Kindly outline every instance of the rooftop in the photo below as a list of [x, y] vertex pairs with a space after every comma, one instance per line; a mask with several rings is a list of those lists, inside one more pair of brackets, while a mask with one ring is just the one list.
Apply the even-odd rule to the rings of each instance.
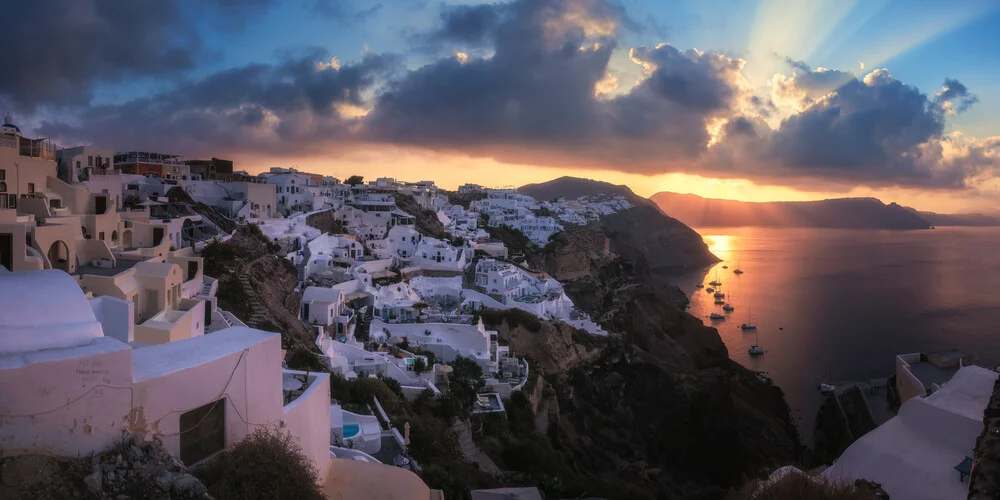
[[158, 377], [212, 361], [221, 357], [240, 352], [262, 342], [278, 337], [278, 334], [267, 332], [246, 327], [233, 327], [211, 334], [134, 350], [133, 357], [133, 377], [136, 382]]
[[103, 266], [94, 265], [91, 263], [81, 263], [77, 268], [77, 274], [82, 275], [92, 275], [109, 277], [117, 275], [127, 270], [132, 268], [137, 264], [145, 261], [141, 260], [125, 259], [119, 258], [114, 261], [113, 265]]
[[89, 302], [75, 280], [65, 272], [58, 270], [40, 270], [36, 271], [10, 272], [0, 273], [0, 302], [4, 308], [4, 314], [0, 314], [0, 354], [21, 353], [49, 349], [59, 349], [83, 346], [104, 335], [102, 325], [97, 320]]
[[983, 414], [998, 373], [976, 366], [967, 366], [958, 370], [951, 380], [930, 396], [914, 398], [903, 404], [898, 415], [853, 443], [834, 464], [822, 474], [831, 479], [849, 479], [864, 478], [880, 483], [892, 498], [903, 498], [917, 500], [964, 500], [968, 494], [967, 484], [959, 481], [958, 473], [952, 468], [971, 454], [983, 426]]

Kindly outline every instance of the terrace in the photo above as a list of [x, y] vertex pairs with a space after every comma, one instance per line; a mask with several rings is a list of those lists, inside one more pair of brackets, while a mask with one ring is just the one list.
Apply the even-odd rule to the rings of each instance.
[[116, 276], [132, 268], [137, 264], [145, 260], [139, 260], [118, 258], [113, 260], [107, 259], [96, 259], [87, 263], [80, 263], [77, 268], [77, 274], [82, 276], [87, 275], [110, 277]]

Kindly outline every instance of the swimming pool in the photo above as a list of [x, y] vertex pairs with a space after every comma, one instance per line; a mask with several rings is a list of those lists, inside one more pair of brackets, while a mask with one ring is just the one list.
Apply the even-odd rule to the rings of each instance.
[[344, 439], [348, 439], [356, 437], [360, 432], [360, 428], [358, 424], [344, 424], [343, 427], [342, 435]]

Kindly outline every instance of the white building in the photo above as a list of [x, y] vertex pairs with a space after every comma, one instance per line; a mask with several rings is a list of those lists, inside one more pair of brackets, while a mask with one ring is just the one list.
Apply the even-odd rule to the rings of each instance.
[[344, 290], [336, 288], [314, 287], [307, 287], [302, 296], [300, 318], [304, 321], [325, 326], [332, 326], [335, 333], [339, 335], [348, 333], [348, 327], [353, 317], [353, 311], [346, 307]]
[[306, 188], [311, 185], [309, 175], [301, 173], [277, 173], [266, 178], [266, 182], [275, 185], [278, 207], [285, 213], [313, 211], [314, 193]]
[[850, 481], [863, 478], [879, 483], [891, 497], [912, 500], [964, 500], [968, 495], [968, 484], [960, 481], [955, 466], [973, 454], [977, 439], [983, 429], [983, 416], [998, 376], [996, 372], [976, 366], [966, 366], [958, 370], [951, 379], [931, 395], [913, 397], [904, 403], [896, 416], [854, 442], [823, 474], [828, 479]]
[[414, 266], [427, 270], [460, 273], [468, 264], [470, 257], [470, 249], [466, 247], [456, 247], [443, 240], [422, 235], [411, 226], [394, 226], [388, 232], [386, 239], [380, 243], [372, 245], [373, 253], [380, 258], [390, 258], [394, 260], [399, 268]]
[[168, 451], [190, 466], [238, 442], [257, 426], [276, 425], [292, 435], [323, 479], [330, 466], [330, 394], [328, 374], [282, 371], [280, 335], [238, 326], [187, 340], [135, 349], [107, 332], [119, 331], [123, 323], [112, 308], [98, 310], [69, 275], [57, 270], [8, 273], [0, 272], [0, 420], [0, 443], [3, 456], [39, 452], [68, 456], [82, 456], [108, 449], [125, 432], [139, 432], [160, 440]]
[[552, 278], [538, 277], [515, 265], [485, 258], [479, 260], [476, 266], [475, 279], [476, 287], [505, 307], [515, 307], [532, 313], [542, 318], [570, 319], [571, 315], [575, 316], [575, 308], [571, 300], [565, 294], [561, 284]]
[[307, 243], [308, 252], [303, 252], [303, 258], [308, 258], [304, 264], [306, 277], [323, 273], [331, 270], [335, 267], [341, 267], [346, 268], [353, 264], [364, 256], [364, 246], [352, 235], [337, 235], [325, 234], [316, 237]]
[[60, 177], [70, 183], [75, 183], [87, 180], [96, 172], [101, 173], [106, 173], [114, 170], [114, 150], [107, 148], [100, 148], [92, 146], [79, 146], [57, 150], [56, 155], [59, 169]]
[[526, 215], [518, 219], [510, 226], [521, 231], [534, 243], [540, 246], [545, 246], [551, 236], [563, 230], [563, 228], [554, 218], [547, 216], [539, 217], [532, 215]]

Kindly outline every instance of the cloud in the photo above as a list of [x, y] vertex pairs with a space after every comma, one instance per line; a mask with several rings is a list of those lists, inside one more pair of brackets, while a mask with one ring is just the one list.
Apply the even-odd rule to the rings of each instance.
[[602, 2], [587, 2], [598, 9], [581, 10], [582, 2], [567, 0], [541, 0], [510, 3], [510, 15], [494, 28], [488, 43], [496, 50], [492, 57], [467, 60], [463, 65], [453, 58], [443, 59], [413, 71], [388, 85], [378, 97], [366, 122], [366, 138], [375, 141], [491, 155], [513, 161], [531, 160], [563, 165], [608, 166], [632, 172], [653, 173], [664, 158], [694, 159], [710, 141], [706, 121], [727, 114], [739, 92], [735, 85], [742, 62], [719, 54], [691, 50], [683, 52], [669, 45], [633, 49], [630, 56], [648, 70], [644, 80], [628, 92], [609, 99], [596, 97], [608, 88], [608, 62], [617, 45], [615, 38], [624, 18], [620, 10]]
[[508, 14], [510, 10], [508, 4], [495, 4], [463, 5], [448, 6], [443, 8], [439, 15], [439, 25], [429, 33], [422, 37], [431, 44], [455, 44], [466, 47], [481, 47], [489, 44], [497, 28]]
[[0, 101], [16, 111], [32, 112], [40, 105], [67, 105], [88, 103], [97, 82], [115, 82], [130, 78], [175, 75], [195, 67], [202, 50], [202, 44], [189, 17], [208, 10], [230, 19], [240, 19], [265, 7], [272, 0], [218, 0], [186, 4], [193, 12], [181, 12], [178, 2], [155, 0], [134, 0], [123, 2], [109, 2], [98, 0], [32, 0], [5, 4], [3, 8], [6, 49], [0, 51]]
[[943, 111], [949, 114], [955, 114], [963, 112], [979, 101], [978, 97], [974, 95], [960, 82], [954, 79], [946, 78], [942, 87], [935, 97], [934, 103], [943, 109]]
[[[406, 68], [398, 57], [367, 52], [361, 61], [345, 62], [321, 50], [282, 52], [274, 64], [250, 64], [190, 79], [182, 71], [196, 66], [201, 49], [195, 32], [167, 31], [184, 17], [168, 3], [129, 3], [134, 15], [156, 13], [166, 20], [164, 29], [152, 28], [136, 43], [103, 33], [78, 47], [65, 47], [109, 22], [124, 22], [103, 12], [96, 0], [67, 1], [65, 7], [82, 6], [94, 12], [50, 22], [56, 41], [42, 50], [67, 68], [50, 61], [31, 61], [27, 55], [2, 53], [0, 58], [25, 71], [0, 73], [1, 96], [29, 106], [48, 106], [62, 112], [48, 114], [39, 131], [63, 144], [94, 143], [122, 149], [145, 148], [187, 154], [261, 153], [275, 158], [294, 150], [296, 156], [373, 145], [405, 146], [531, 165], [603, 169], [648, 175], [676, 172], [794, 184], [834, 183], [988, 190], [1000, 173], [997, 142], [944, 133], [950, 117], [974, 105], [978, 98], [961, 82], [948, 78], [938, 92], [929, 96], [879, 68], [862, 76], [787, 59], [791, 75], [774, 76], [771, 88], [760, 94], [743, 78], [744, 60], [718, 52], [679, 48], [668, 44], [628, 48], [620, 45], [622, 34], [635, 26], [620, 6], [601, 0], [517, 0], [508, 3], [444, 6], [434, 27], [420, 38], [441, 55], [423, 66]], [[114, 105], [87, 105], [94, 83], [136, 76], [163, 76], [179, 67], [183, 77], [167, 81], [156, 94]], [[624, 51], [642, 72], [637, 82], [624, 84], [620, 65]], [[266, 0], [251, 0], [239, 11], [248, 16], [266, 7]], [[234, 8], [240, 0], [215, 0], [212, 9]], [[341, 2], [318, 2], [334, 9]]]
[[325, 143], [343, 140], [350, 136], [352, 125], [357, 121], [356, 110], [366, 105], [362, 95], [373, 87], [377, 77], [395, 68], [398, 62], [393, 56], [370, 54], [355, 64], [323, 63], [333, 59], [324, 51], [315, 48], [280, 64], [252, 64], [216, 73], [198, 81], [182, 84], [166, 92], [116, 105], [93, 106], [85, 112], [86, 119], [75, 123], [67, 121], [44, 121], [38, 131], [42, 134], [57, 138], [64, 143], [93, 142], [122, 149], [135, 148], [191, 153], [210, 152], [220, 149], [247, 151], [307, 151]]
[[378, 13], [384, 7], [384, 3], [376, 3], [368, 7], [362, 8], [353, 8], [348, 6], [346, 0], [313, 0], [312, 5], [312, 11], [326, 19], [341, 22], [360, 22], [364, 21]]
[[[996, 156], [986, 155], [986, 145], [967, 145], [956, 149], [953, 139], [944, 135], [945, 117], [942, 106], [957, 101], [957, 107], [967, 107], [971, 95], [961, 82], [947, 80], [944, 89], [934, 99], [895, 79], [883, 68], [867, 74], [862, 80], [853, 78], [827, 93], [803, 110], [784, 119], [778, 128], [773, 130], [758, 126], [751, 128], [742, 123], [732, 130], [726, 129], [726, 136], [718, 150], [703, 158], [703, 167], [708, 170], [735, 168], [750, 176], [832, 182], [853, 182], [876, 186], [891, 185], [948, 188], [965, 188], [967, 178], [996, 168]], [[748, 135], [760, 140], [748, 141], [743, 138]]]
[[774, 75], [771, 82], [772, 90], [772, 98], [779, 106], [784, 105], [790, 107], [793, 111], [797, 111], [811, 104], [817, 99], [831, 92], [854, 78], [852, 73], [825, 68], [813, 69], [804, 62], [786, 58], [786, 62], [797, 71], [790, 76], [779, 74]]

